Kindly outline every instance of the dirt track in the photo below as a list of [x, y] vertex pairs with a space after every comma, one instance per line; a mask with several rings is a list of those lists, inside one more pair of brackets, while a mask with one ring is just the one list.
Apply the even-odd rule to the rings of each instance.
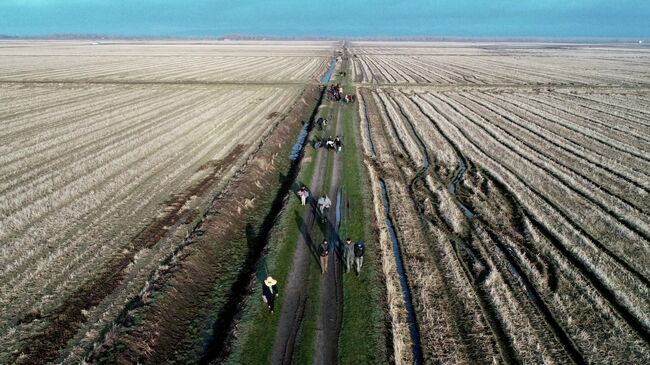
[[[340, 205], [343, 200], [338, 198], [340, 193], [340, 182], [342, 159], [342, 154], [336, 154], [334, 161], [329, 192], [328, 192], [333, 204], [329, 212], [326, 236], [330, 246], [330, 259], [328, 263], [328, 273], [321, 276], [320, 289], [320, 310], [317, 325], [316, 347], [313, 364], [336, 364], [338, 355], [338, 336], [340, 331], [342, 318], [342, 282], [343, 264], [342, 239], [338, 233], [340, 221], [336, 213], [341, 209]], [[342, 125], [340, 107], [338, 104], [336, 108], [337, 114], [336, 135], [342, 136]]]
[[[328, 154], [333, 152], [321, 148], [316, 155], [316, 168], [311, 184], [310, 191], [312, 200], [305, 210], [302, 216], [297, 216], [296, 221], [301, 227], [301, 235], [293, 258], [292, 267], [287, 285], [283, 292], [284, 300], [271, 360], [271, 364], [292, 364], [297, 336], [304, 318], [307, 295], [307, 278], [309, 274], [310, 260], [315, 260], [313, 264], [318, 265], [317, 249], [319, 242], [314, 242], [313, 237], [314, 230], [318, 229], [315, 200], [323, 193], [320, 189], [325, 179]], [[342, 265], [338, 247], [339, 241], [336, 217], [337, 205], [336, 197], [339, 190], [339, 180], [341, 164], [341, 155], [337, 155], [334, 161], [330, 187], [326, 190], [333, 203], [328, 213], [328, 221], [325, 235], [330, 243], [330, 259], [328, 263], [328, 273], [322, 275], [320, 281], [320, 309], [317, 323], [316, 346], [314, 356], [314, 364], [335, 364], [338, 352], [338, 334], [340, 330], [342, 298]], [[333, 114], [337, 115], [336, 135], [341, 135], [340, 108], [336, 106]]]
[[[313, 241], [310, 233], [313, 229], [316, 221], [315, 208], [312, 200], [309, 206], [306, 206], [303, 216], [295, 218], [301, 225], [301, 235], [294, 256], [288, 282], [283, 292], [284, 298], [271, 362], [273, 364], [290, 364], [292, 359], [297, 332], [300, 328], [304, 315], [306, 299], [306, 280], [294, 280], [304, 278], [308, 275], [309, 259], [317, 260], [316, 248], [317, 244]], [[316, 158], [316, 172], [312, 181], [312, 186], [317, 187], [321, 185], [324, 174], [327, 150], [321, 149]], [[312, 197], [321, 194], [318, 189], [310, 189]]]

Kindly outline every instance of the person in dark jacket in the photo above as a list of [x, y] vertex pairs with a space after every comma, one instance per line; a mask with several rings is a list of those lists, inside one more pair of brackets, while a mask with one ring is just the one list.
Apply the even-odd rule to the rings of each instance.
[[340, 152], [341, 150], [342, 145], [342, 141], [340, 137], [338, 136], [337, 135], [334, 141], [335, 149], [336, 152]]
[[329, 254], [329, 245], [328, 241], [324, 239], [320, 246], [319, 247], [319, 252], [321, 269], [321, 273], [326, 273], [327, 271], [328, 260]]
[[357, 274], [359, 274], [360, 273], [363, 262], [363, 258], [365, 253], [365, 245], [363, 241], [359, 241], [355, 243], [354, 248], [355, 263]]
[[268, 306], [270, 313], [274, 313], [274, 305], [275, 299], [279, 296], [277, 285], [277, 281], [270, 276], [269, 275], [264, 282], [262, 296], [263, 294], [263, 300]]

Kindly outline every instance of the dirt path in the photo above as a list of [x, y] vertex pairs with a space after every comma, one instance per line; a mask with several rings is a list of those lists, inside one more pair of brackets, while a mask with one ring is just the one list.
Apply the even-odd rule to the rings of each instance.
[[[313, 206], [307, 206], [302, 216], [295, 219], [301, 223], [301, 235], [293, 258], [291, 271], [288, 276], [289, 280], [283, 291], [284, 298], [274, 345], [271, 364], [291, 364], [296, 336], [303, 320], [307, 295], [306, 291], [307, 281], [303, 279], [308, 276], [309, 260], [314, 259], [314, 253], [316, 249], [317, 243], [313, 241], [310, 234], [317, 218]], [[322, 185], [326, 161], [325, 151], [322, 149], [317, 153], [316, 170], [311, 186], [317, 187]], [[312, 197], [318, 196], [321, 192], [316, 189], [311, 189]]]
[[[320, 276], [319, 291], [320, 304], [316, 325], [316, 340], [313, 363], [318, 364], [336, 364], [338, 356], [338, 338], [341, 327], [343, 290], [342, 285], [343, 263], [341, 247], [341, 239], [338, 234], [342, 210], [339, 206], [343, 200], [340, 186], [342, 163], [342, 154], [335, 155], [331, 173], [330, 186], [318, 191], [324, 185], [328, 158], [328, 153], [335, 153], [321, 147], [316, 156], [316, 169], [311, 185], [312, 208], [305, 209], [301, 217], [296, 216], [296, 223], [300, 225], [301, 235], [294, 255], [287, 285], [284, 289], [284, 299], [271, 359], [272, 364], [290, 364], [294, 362], [296, 338], [304, 319], [307, 294], [307, 280], [309, 273], [309, 260], [318, 260], [317, 249], [319, 242], [313, 242], [313, 231], [320, 228], [315, 224], [317, 219], [315, 202], [321, 194], [326, 192], [332, 201], [332, 205], [328, 213], [328, 221], [325, 226], [324, 235], [330, 244], [330, 256], [326, 273]], [[342, 136], [343, 127], [342, 122], [341, 103], [331, 102], [328, 120], [336, 119], [336, 129], [332, 132], [330, 123], [329, 131], [325, 135]]]
[[[320, 310], [317, 323], [316, 345], [313, 364], [324, 365], [336, 364], [338, 356], [338, 340], [342, 318], [342, 275], [343, 271], [342, 240], [338, 233], [339, 229], [341, 216], [337, 212], [341, 211], [340, 205], [343, 200], [341, 199], [340, 180], [342, 161], [342, 154], [336, 154], [334, 161], [330, 188], [328, 194], [333, 204], [328, 213], [327, 230], [325, 234], [330, 245], [330, 257], [328, 261], [328, 272], [321, 276], [320, 287]], [[341, 108], [339, 103], [336, 107], [337, 119], [336, 135], [342, 136]]]
[[316, 251], [319, 242], [313, 242], [312, 233], [317, 219], [315, 201], [321, 193], [320, 188], [323, 184], [327, 160], [327, 149], [321, 148], [316, 155], [316, 166], [310, 190], [311, 196], [311, 206], [305, 208], [303, 215], [296, 218], [296, 223], [300, 225], [301, 234], [293, 258], [291, 271], [288, 276], [289, 280], [282, 292], [284, 297], [271, 360], [271, 364], [291, 364], [293, 357], [296, 337], [303, 321], [307, 294], [307, 280], [310, 260], [317, 260]]
[[[335, 155], [330, 186], [320, 191], [320, 187], [324, 185], [328, 155], [331, 151], [321, 148], [316, 155], [315, 172], [311, 185], [312, 206], [305, 209], [303, 216], [296, 216], [296, 224], [300, 224], [301, 234], [293, 258], [289, 281], [283, 291], [284, 297], [271, 360], [271, 364], [292, 364], [297, 336], [304, 318], [307, 295], [307, 279], [309, 275], [309, 261], [318, 259], [316, 251], [319, 242], [313, 242], [313, 231], [318, 228], [315, 201], [325, 190], [332, 201], [332, 207], [329, 211], [325, 235], [332, 246], [328, 265], [328, 273], [321, 276], [320, 283], [320, 310], [318, 316], [314, 364], [335, 364], [338, 353], [338, 337], [341, 325], [342, 293], [342, 258], [338, 248], [339, 244], [337, 215], [340, 174], [342, 163], [342, 155]], [[335, 135], [341, 135], [342, 127], [340, 112], [340, 105], [335, 105], [331, 115], [336, 115], [337, 121]]]

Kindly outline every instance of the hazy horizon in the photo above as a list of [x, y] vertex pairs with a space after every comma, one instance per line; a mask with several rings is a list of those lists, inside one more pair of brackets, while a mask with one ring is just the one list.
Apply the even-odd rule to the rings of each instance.
[[470, 0], [460, 0], [451, 4], [441, 1], [416, 0], [402, 3], [390, 1], [354, 1], [306, 2], [298, 0], [270, 1], [254, 0], [238, 3], [222, 1], [195, 0], [191, 5], [175, 0], [142, 0], [136, 3], [120, 0], [111, 1], [95, 0], [69, 0], [64, 4], [51, 0], [5, 0], [0, 5], [0, 34], [22, 37], [33, 37], [57, 34], [92, 34], [131, 37], [220, 37], [230, 35], [279, 37], [370, 38], [420, 37], [497, 38], [645, 38], [650, 36], [650, 27], [646, 25], [650, 16], [650, 1], [623, 0], [614, 5], [602, 0], [567, 0], [525, 1], [499, 0], [478, 4]]

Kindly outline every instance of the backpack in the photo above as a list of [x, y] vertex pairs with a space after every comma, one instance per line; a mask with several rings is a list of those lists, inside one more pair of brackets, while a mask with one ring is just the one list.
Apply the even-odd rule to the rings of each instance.
[[354, 251], [355, 257], [361, 257], [364, 255], [365, 247], [364, 243], [362, 241], [358, 241], [354, 246]]

